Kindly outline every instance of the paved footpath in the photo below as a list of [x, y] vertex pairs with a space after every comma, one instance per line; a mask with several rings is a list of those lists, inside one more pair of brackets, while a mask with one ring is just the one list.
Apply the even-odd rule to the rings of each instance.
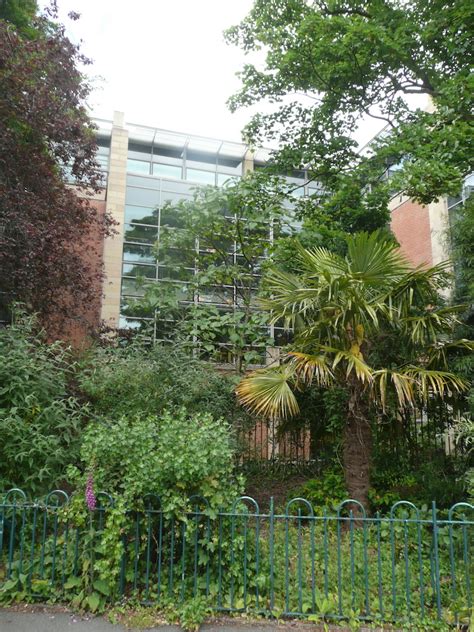
[[[126, 628], [119, 624], [112, 624], [102, 617], [85, 617], [67, 612], [45, 610], [41, 611], [23, 611], [4, 609], [0, 609], [0, 632], [129, 632], [131, 628]], [[214, 623], [206, 624], [201, 627], [201, 632], [322, 632], [323, 628], [317, 625], [294, 621], [285, 623], [269, 622], [259, 622], [225, 619]], [[181, 632], [179, 626], [169, 625], [161, 625], [144, 631], [143, 627], [139, 632]], [[329, 626], [331, 631], [344, 632], [345, 628]]]

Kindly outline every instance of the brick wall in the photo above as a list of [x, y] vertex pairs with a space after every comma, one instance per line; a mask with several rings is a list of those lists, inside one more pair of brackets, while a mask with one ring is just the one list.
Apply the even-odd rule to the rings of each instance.
[[[94, 225], [79, 243], [71, 245], [80, 252], [85, 262], [95, 272], [92, 281], [94, 286], [93, 299], [88, 303], [77, 304], [66, 292], [63, 297], [64, 303], [67, 307], [68, 319], [55, 322], [54, 314], [51, 314], [47, 328], [51, 339], [62, 339], [76, 348], [87, 347], [90, 341], [89, 334], [99, 326], [103, 291], [101, 275], [103, 270], [103, 253], [104, 241], [98, 227]], [[90, 204], [96, 209], [99, 214], [104, 215], [106, 208], [106, 203], [105, 199], [90, 199]], [[105, 198], [105, 190], [102, 195]]]
[[391, 228], [397, 239], [400, 244], [401, 250], [414, 265], [425, 264], [432, 265], [433, 262], [429, 208], [411, 200], [403, 200], [392, 204], [391, 219]]

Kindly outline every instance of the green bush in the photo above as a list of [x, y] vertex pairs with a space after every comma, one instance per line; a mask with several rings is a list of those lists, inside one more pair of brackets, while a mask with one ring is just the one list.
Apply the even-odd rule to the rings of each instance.
[[447, 455], [440, 451], [426, 447], [420, 449], [417, 462], [400, 451], [397, 459], [388, 453], [382, 460], [383, 453], [379, 455], [372, 471], [371, 478], [372, 486], [369, 492], [369, 498], [372, 510], [386, 512], [397, 502], [401, 500], [409, 500], [419, 508], [428, 507], [435, 501], [439, 509], [447, 509], [465, 498], [464, 484], [462, 478], [465, 468], [463, 459]]
[[32, 495], [39, 495], [49, 491], [63, 480], [66, 466], [79, 460], [79, 437], [87, 409], [68, 393], [68, 384], [73, 368], [68, 350], [59, 342], [48, 344], [41, 332], [37, 334], [35, 320], [15, 311], [13, 324], [0, 330], [0, 434], [2, 448], [0, 462], [0, 489], [20, 487]]
[[215, 418], [223, 418], [231, 424], [246, 423], [249, 418], [237, 404], [234, 397], [235, 378], [218, 372], [213, 365], [193, 357], [176, 347], [162, 345], [146, 346], [137, 341], [125, 348], [95, 349], [84, 363], [80, 378], [80, 386], [85, 395], [90, 400], [95, 416], [112, 419], [125, 415], [149, 414], [154, 415], [160, 414], [165, 410], [185, 407], [189, 413], [207, 412]]
[[186, 509], [189, 496], [198, 495], [207, 500], [212, 511], [240, 493], [241, 482], [234, 477], [234, 451], [232, 435], [228, 424], [205, 413], [187, 414], [184, 408], [171, 412], [165, 412], [159, 416], [123, 416], [115, 421], [99, 421], [91, 423], [85, 432], [81, 449], [81, 455], [84, 466], [82, 481], [77, 470], [69, 472], [79, 485], [83, 485], [92, 472], [95, 490], [105, 491], [132, 505], [137, 504], [149, 493], [157, 494], [161, 499], [163, 509], [167, 513], [181, 513]]
[[299, 497], [306, 499], [313, 505], [315, 509], [327, 508], [332, 510], [336, 507], [344, 500], [348, 498], [347, 492], [344, 481], [342, 469], [330, 468], [323, 472], [317, 477], [309, 480], [302, 485], [290, 491], [288, 499]]

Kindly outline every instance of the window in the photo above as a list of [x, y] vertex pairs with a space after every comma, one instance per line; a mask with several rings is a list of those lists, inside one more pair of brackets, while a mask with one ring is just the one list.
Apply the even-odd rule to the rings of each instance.
[[130, 205], [125, 205], [125, 220], [127, 223], [156, 225], [158, 224], [158, 209], [154, 209], [147, 207], [142, 207]]
[[156, 278], [156, 267], [154, 266], [140, 265], [127, 263], [123, 263], [122, 275], [132, 277], [144, 277], [154, 279]]
[[161, 221], [160, 219], [161, 226], [164, 226], [178, 228], [183, 227], [183, 222], [178, 213], [178, 216], [171, 206], [165, 205], [161, 210]]
[[145, 292], [144, 286], [138, 283], [135, 279], [131, 279], [123, 278], [122, 281], [122, 294], [130, 296], [134, 296], [139, 297], [143, 296]]
[[124, 238], [126, 241], [139, 242], [154, 244], [157, 239], [158, 235], [158, 231], [157, 227], [146, 226], [139, 224], [134, 224], [130, 225], [126, 224], [125, 227]]
[[[306, 196], [305, 195], [305, 188], [303, 183], [302, 185], [297, 187], [297, 185], [290, 185], [291, 194], [294, 198], [298, 198]], [[298, 188], [293, 188], [296, 187]]]
[[152, 252], [152, 249], [150, 245], [141, 245], [129, 244], [125, 243], [123, 250], [123, 258], [125, 261], [141, 263], [155, 263], [155, 258]]
[[234, 305], [234, 292], [232, 287], [222, 286], [213, 286], [211, 287], [205, 287], [199, 289], [199, 302], [204, 303], [209, 303], [227, 305]]
[[150, 163], [148, 162], [137, 160], [131, 159], [127, 159], [127, 171], [133, 173], [150, 174]]
[[122, 329], [129, 329], [138, 330], [142, 328], [145, 328], [149, 321], [144, 320], [140, 320], [132, 319], [128, 318], [123, 315], [120, 315], [119, 326]]
[[218, 173], [217, 176], [217, 185], [222, 187], [225, 183], [229, 184], [233, 182], [236, 182], [239, 178], [239, 176], [234, 176], [227, 174]]
[[195, 169], [189, 169], [189, 167], [186, 171], [186, 178], [187, 180], [203, 184], [215, 185], [215, 173], [213, 172], [203, 171]]
[[169, 165], [153, 163], [153, 174], [165, 178], [182, 179], [182, 171], [181, 167]]
[[148, 306], [146, 306], [139, 302], [136, 297], [130, 296], [128, 297], [122, 294], [121, 305], [121, 315], [125, 317], [138, 318], [148, 318], [153, 316], [153, 310]]
[[97, 156], [96, 154], [96, 159], [101, 169], [107, 170], [108, 169], [109, 157], [108, 155], [102, 155], [98, 154]]
[[187, 282], [191, 281], [191, 280], [194, 275], [194, 268], [185, 268], [180, 266], [175, 268], [165, 266], [160, 264], [158, 268], [158, 278], [161, 280], [177, 280]]

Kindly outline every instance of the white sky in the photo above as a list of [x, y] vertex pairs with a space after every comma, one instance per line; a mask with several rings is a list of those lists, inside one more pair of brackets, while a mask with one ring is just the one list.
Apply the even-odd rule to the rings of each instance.
[[[111, 120], [114, 110], [124, 111], [128, 122], [240, 142], [242, 129], [255, 109], [243, 109], [232, 115], [225, 102], [240, 86], [236, 73], [246, 61], [244, 53], [237, 48], [226, 45], [223, 38], [223, 30], [237, 23], [249, 12], [253, 0], [105, 0], [58, 0], [61, 21], [66, 24], [69, 36], [75, 42], [82, 40], [82, 51], [95, 62], [86, 71], [92, 77], [95, 89], [90, 99], [92, 115]], [[368, 119], [357, 135], [358, 142], [367, 142], [381, 127], [381, 122]], [[73, 22], [66, 17], [71, 9], [82, 14], [79, 21]]]
[[[83, 41], [81, 50], [95, 62], [86, 72], [94, 78], [95, 90], [90, 100], [93, 115], [110, 119], [114, 110], [125, 111], [125, 121], [195, 134], [237, 141], [241, 140], [241, 130], [249, 118], [249, 110], [231, 114], [226, 105], [227, 98], [239, 88], [239, 82], [235, 74], [242, 65], [245, 56], [238, 48], [225, 45], [223, 35], [224, 29], [237, 23], [247, 14], [252, 5], [252, 0], [137, 0], [133, 2], [122, 0], [59, 0], [61, 21], [66, 24], [69, 36], [74, 42]], [[82, 16], [78, 22], [69, 21], [66, 14], [72, 10], [79, 12]]]

